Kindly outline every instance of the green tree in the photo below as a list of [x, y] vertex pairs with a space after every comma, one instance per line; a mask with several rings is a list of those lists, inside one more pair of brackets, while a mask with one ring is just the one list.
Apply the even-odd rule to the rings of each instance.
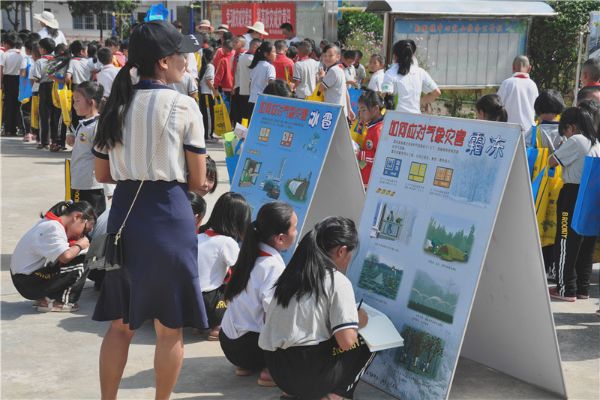
[[538, 85], [540, 89], [556, 89], [565, 95], [569, 95], [573, 89], [577, 64], [579, 33], [589, 21], [589, 13], [600, 9], [600, 1], [594, 0], [576, 0], [572, 1], [546, 1], [559, 14], [554, 17], [544, 18], [534, 18], [530, 31], [529, 46], [529, 52], [532, 64], [532, 78]]
[[[123, 13], [131, 13], [141, 3], [137, 0], [117, 0], [115, 1], [67, 1], [68, 6], [72, 15], [87, 15], [92, 14], [97, 15], [99, 19], [108, 12]], [[103, 29], [109, 29], [109, 27], [105, 27], [100, 23], [100, 37], [102, 38]]]
[[18, 31], [20, 26], [20, 15], [23, 9], [31, 5], [32, 1], [0, 1], [0, 9], [5, 10], [8, 20], [12, 25], [12, 30]]
[[358, 32], [371, 33], [376, 41], [382, 42], [383, 36], [383, 20], [378, 15], [370, 13], [354, 11], [343, 12], [341, 21], [338, 24], [338, 38], [342, 43], [346, 43], [350, 39]]

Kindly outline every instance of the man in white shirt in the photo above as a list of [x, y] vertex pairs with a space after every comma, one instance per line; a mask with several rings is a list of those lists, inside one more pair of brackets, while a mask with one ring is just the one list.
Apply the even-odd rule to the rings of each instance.
[[523, 133], [527, 133], [535, 122], [534, 102], [539, 95], [537, 85], [530, 79], [529, 74], [531, 67], [527, 56], [517, 56], [513, 62], [513, 76], [503, 81], [497, 93], [503, 103], [508, 115], [508, 122], [519, 124]]
[[295, 35], [294, 30], [292, 24], [288, 22], [287, 22], [280, 25], [280, 29], [282, 30], [282, 34], [285, 36], [285, 40], [288, 47], [293, 43], [301, 42], [303, 40], [296, 36]]
[[249, 45], [249, 51], [239, 55], [236, 65], [234, 80], [234, 95], [232, 101], [236, 107], [231, 107], [236, 110], [232, 118], [233, 122], [240, 123], [243, 118], [249, 119], [252, 111], [249, 105], [250, 85], [250, 71], [249, 67], [254, 57], [254, 54], [262, 42], [262, 39], [252, 39]]
[[4, 107], [3, 111], [5, 131], [5, 135], [16, 135], [17, 131], [17, 124], [22, 128], [22, 123], [20, 111], [20, 103], [18, 99], [19, 91], [19, 78], [21, 65], [23, 60], [23, 56], [20, 49], [22, 44], [16, 33], [11, 32], [4, 35], [4, 45], [7, 49], [0, 58], [0, 77], [4, 94]]
[[104, 47], [99, 49], [97, 54], [98, 60], [102, 63], [102, 67], [98, 73], [96, 78], [98, 83], [104, 88], [104, 97], [108, 98], [110, 95], [113, 82], [120, 69], [114, 66], [112, 62], [113, 56], [112, 52], [108, 47]]

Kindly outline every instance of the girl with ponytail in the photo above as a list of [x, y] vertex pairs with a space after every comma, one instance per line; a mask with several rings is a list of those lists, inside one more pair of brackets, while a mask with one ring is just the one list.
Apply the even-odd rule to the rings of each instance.
[[265, 324], [259, 339], [259, 346], [264, 350], [267, 366], [276, 384], [287, 394], [296, 398], [325, 399], [352, 398], [357, 382], [372, 359], [372, 354], [358, 335], [358, 329], [367, 324], [367, 316], [364, 310], [357, 310], [352, 286], [345, 274], [354, 250], [358, 245], [358, 237], [354, 222], [350, 219], [339, 217], [329, 217], [317, 224], [314, 229], [303, 237], [289, 263], [275, 285], [274, 297], [267, 312]]
[[476, 103], [477, 119], [483, 120], [503, 122], [507, 122], [507, 113], [501, 100], [499, 96], [495, 94], [488, 94], [479, 98]]
[[249, 375], [254, 371], [263, 369], [257, 382], [262, 386], [275, 386], [266, 366], [263, 351], [258, 346], [258, 338], [264, 324], [265, 314], [273, 295], [273, 285], [286, 267], [280, 252], [288, 249], [296, 240], [298, 218], [290, 205], [282, 202], [271, 202], [262, 206], [258, 212], [256, 219], [247, 229], [238, 259], [233, 268], [233, 273], [225, 291], [225, 299], [229, 303], [223, 319], [219, 339], [224, 353], [228, 360], [236, 366], [236, 375], [241, 376]]
[[94, 227], [96, 215], [91, 205], [85, 201], [75, 203], [71, 201], [57, 203], [19, 240], [12, 256], [10, 266], [11, 276], [16, 289], [25, 298], [36, 301], [34, 305], [39, 312], [76, 312], [79, 307], [77, 303], [89, 272], [83, 265], [83, 257], [78, 254], [90, 246], [86, 236]]
[[382, 91], [392, 98], [390, 102], [394, 104], [395, 110], [400, 111], [419, 114], [421, 113], [421, 107], [426, 107], [441, 95], [441, 91], [428, 73], [417, 65], [414, 60], [416, 46], [412, 40], [400, 40], [394, 44], [392, 51], [395, 63], [387, 70], [384, 76], [382, 87]]

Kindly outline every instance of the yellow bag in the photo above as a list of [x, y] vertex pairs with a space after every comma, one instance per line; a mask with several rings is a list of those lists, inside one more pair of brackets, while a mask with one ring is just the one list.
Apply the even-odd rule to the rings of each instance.
[[305, 98], [307, 99], [304, 100], [319, 102], [323, 102], [324, 100], [324, 93], [320, 90], [321, 84], [317, 84], [316, 88], [315, 89], [311, 95]]
[[57, 86], [58, 97], [59, 97], [61, 113], [63, 122], [66, 127], [70, 127], [71, 125], [72, 93], [70, 85], [64, 84], [63, 83], [62, 88], [58, 85]]
[[31, 110], [31, 127], [35, 129], [39, 129], [39, 96], [37, 95], [33, 95], [32, 97]]
[[[544, 188], [543, 199], [536, 206], [536, 215], [542, 247], [554, 245], [557, 226], [557, 200], [564, 183], [562, 179], [562, 171], [560, 166], [557, 166], [554, 171], [554, 176], [548, 176]], [[549, 175], [547, 171], [545, 175]]]
[[58, 91], [58, 82], [56, 81], [54, 81], [52, 87], [52, 102], [54, 107], [56, 108], [60, 108], [60, 101]]
[[232, 131], [231, 123], [226, 105], [221, 95], [219, 94], [215, 97], [214, 112], [214, 128], [216, 136], [221, 136], [228, 132]]
[[355, 142], [362, 148], [363, 143], [366, 135], [366, 127], [364, 123], [358, 119], [355, 119], [350, 129], [351, 139]]
[[65, 201], [67, 201], [71, 200], [71, 184], [70, 163], [70, 159], [65, 159], [64, 169], [65, 179]]
[[546, 167], [548, 163], [549, 152], [549, 148], [538, 148], [538, 153], [534, 166], [533, 170], [532, 177], [536, 177], [544, 167]]

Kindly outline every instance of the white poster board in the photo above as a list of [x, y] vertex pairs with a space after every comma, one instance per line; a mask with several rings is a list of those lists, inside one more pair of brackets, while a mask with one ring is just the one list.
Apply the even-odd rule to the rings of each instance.
[[387, 112], [360, 224], [360, 249], [348, 272], [357, 296], [388, 315], [404, 337], [405, 347], [380, 353], [363, 378], [367, 381], [400, 399], [444, 399], [448, 397], [464, 338], [464, 353], [467, 357], [565, 396], [565, 388], [549, 302], [522, 137], [517, 125], [463, 119]]

